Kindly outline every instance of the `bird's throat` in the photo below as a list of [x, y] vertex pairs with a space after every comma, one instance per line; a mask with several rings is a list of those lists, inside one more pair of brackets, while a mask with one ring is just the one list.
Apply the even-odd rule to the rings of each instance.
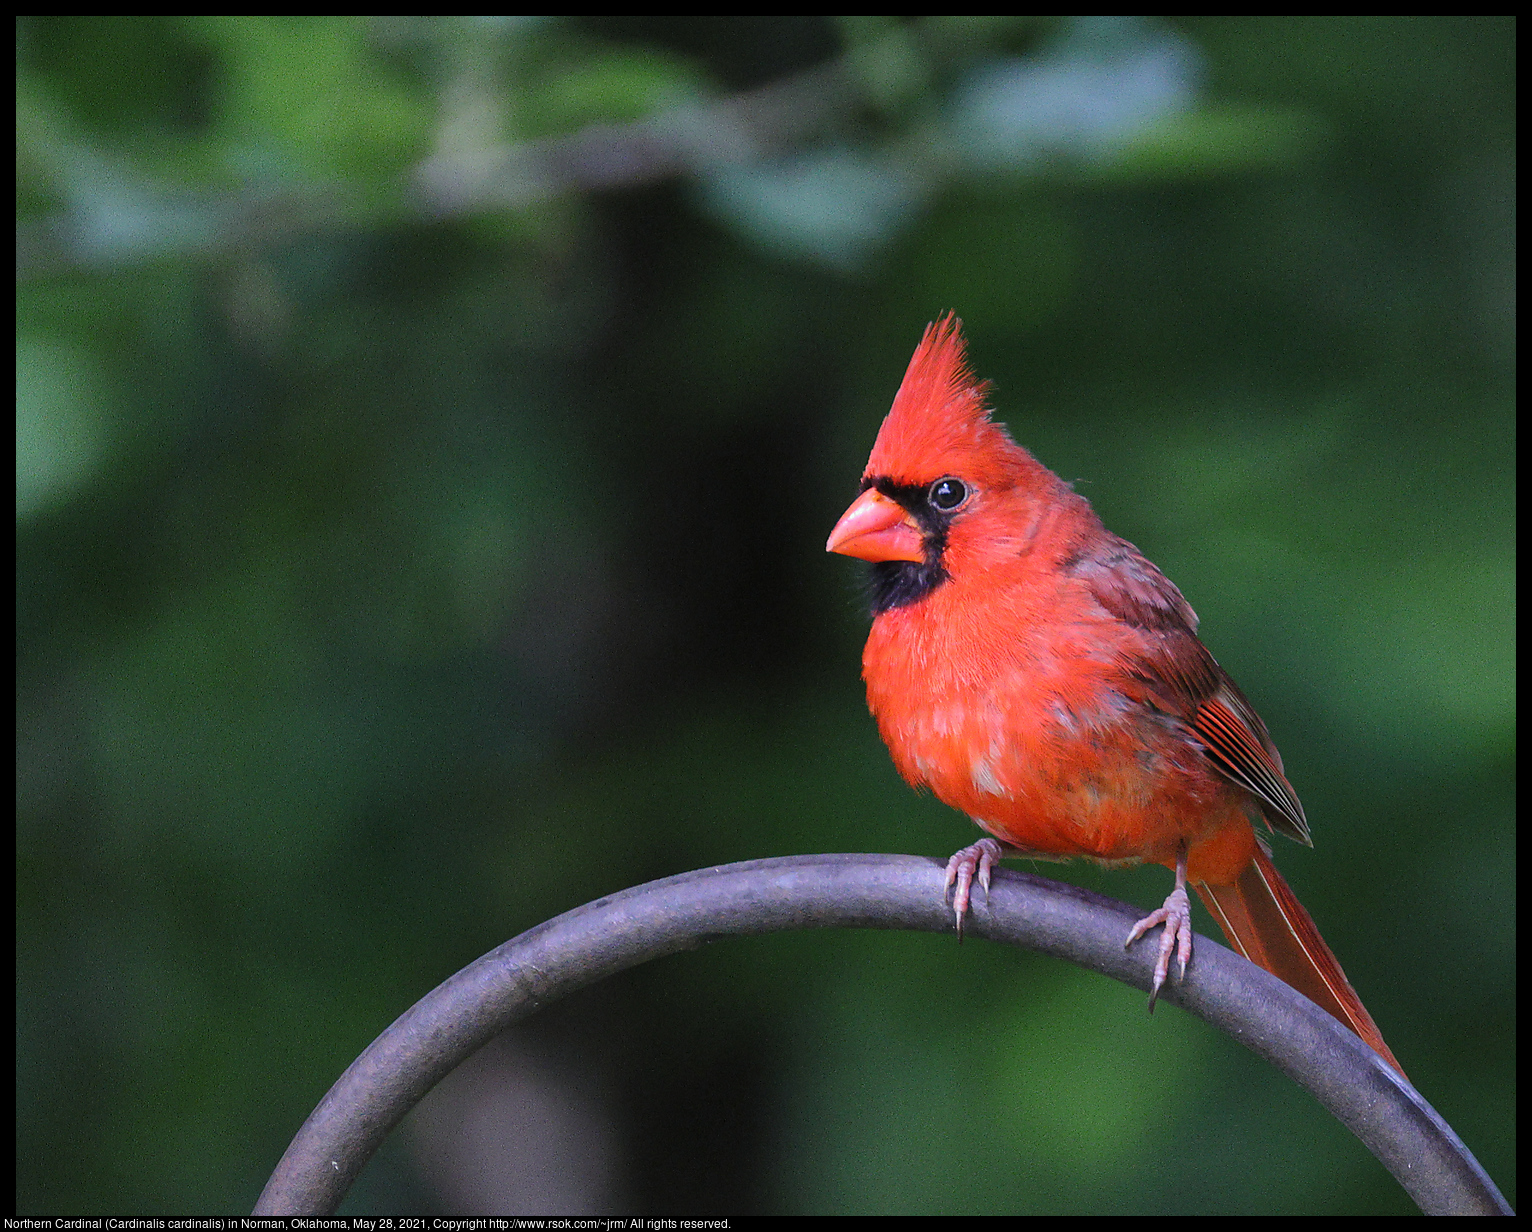
[[869, 581], [871, 614], [875, 617], [885, 612], [910, 605], [924, 599], [949, 580], [949, 575], [938, 560], [918, 563], [903, 561], [884, 561], [870, 565]]

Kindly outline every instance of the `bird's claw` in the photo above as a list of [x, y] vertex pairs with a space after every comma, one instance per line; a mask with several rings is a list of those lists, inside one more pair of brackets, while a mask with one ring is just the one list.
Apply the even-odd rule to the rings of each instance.
[[1164, 926], [1153, 976], [1149, 1000], [1149, 1009], [1151, 1013], [1162, 986], [1168, 976], [1171, 956], [1175, 954], [1179, 967], [1177, 981], [1183, 980], [1192, 952], [1192, 935], [1189, 897], [1184, 885], [1178, 885], [1166, 899], [1163, 906], [1137, 922], [1130, 932], [1124, 946], [1125, 949], [1151, 929], [1160, 925]]
[[985, 837], [954, 854], [949, 860], [946, 867], [944, 893], [955, 886], [952, 901], [958, 939], [962, 940], [964, 920], [969, 908], [973, 883], [977, 879], [987, 899], [991, 883], [992, 869], [1005, 853], [1003, 845], [993, 838]]

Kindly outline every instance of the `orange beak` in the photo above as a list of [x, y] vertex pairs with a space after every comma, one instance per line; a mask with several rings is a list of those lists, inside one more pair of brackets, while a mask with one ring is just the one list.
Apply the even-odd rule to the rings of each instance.
[[925, 560], [920, 532], [904, 509], [874, 488], [869, 488], [851, 504], [836, 524], [827, 542], [827, 551], [875, 562], [900, 560], [921, 563]]

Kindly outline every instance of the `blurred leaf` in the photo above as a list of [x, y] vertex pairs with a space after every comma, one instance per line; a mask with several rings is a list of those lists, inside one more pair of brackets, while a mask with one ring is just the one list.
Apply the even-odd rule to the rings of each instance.
[[683, 58], [656, 48], [634, 51], [611, 49], [581, 49], [579, 57], [543, 70], [524, 96], [516, 100], [513, 117], [519, 136], [538, 137], [571, 132], [592, 124], [612, 124], [645, 119], [663, 110], [693, 102], [702, 96], [706, 81], [696, 67]]
[[1169, 115], [1190, 109], [1199, 91], [1202, 64], [1193, 44], [1175, 33], [1156, 31], [1138, 18], [1076, 18], [1067, 23], [1060, 37], [1034, 55], [984, 64], [970, 71], [953, 94], [946, 118], [950, 139], [963, 158], [976, 167], [1009, 170], [1034, 166], [1059, 157], [1090, 163], [1111, 160], [1139, 131]]
[[767, 164], [717, 167], [709, 174], [703, 198], [706, 207], [771, 252], [812, 260], [842, 271], [856, 270], [894, 238], [914, 216], [925, 198], [925, 186], [891, 161], [839, 145]]
[[1203, 175], [1210, 171], [1231, 170], [1296, 162], [1314, 157], [1325, 143], [1326, 129], [1314, 114], [1296, 109], [1225, 105], [1210, 105], [1157, 119], [1131, 135], [1116, 149], [1105, 172], [1125, 176], [1164, 175]]
[[375, 178], [400, 171], [423, 152], [430, 119], [426, 99], [403, 74], [387, 69], [373, 52], [366, 24], [351, 16], [252, 16], [197, 17], [195, 26], [218, 52], [224, 68], [216, 94], [217, 124], [242, 170], [272, 181], [330, 176]]
[[16, 372], [17, 519], [22, 522], [69, 498], [90, 483], [106, 449], [110, 428], [101, 406], [101, 372], [94, 354], [64, 341], [22, 334], [17, 339]]

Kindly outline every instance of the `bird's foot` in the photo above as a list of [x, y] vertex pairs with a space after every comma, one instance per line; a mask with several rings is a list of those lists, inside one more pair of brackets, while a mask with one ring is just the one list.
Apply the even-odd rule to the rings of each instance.
[[949, 860], [946, 867], [944, 891], [955, 886], [952, 901], [958, 939], [962, 940], [964, 920], [970, 906], [971, 888], [976, 878], [987, 899], [990, 888], [992, 868], [1007, 853], [1005, 846], [993, 838], [985, 837], [954, 854]]
[[1178, 884], [1164, 902], [1163, 906], [1137, 922], [1132, 929], [1124, 945], [1125, 949], [1155, 926], [1164, 926], [1150, 992], [1149, 1009], [1151, 1013], [1162, 986], [1167, 978], [1172, 954], [1176, 955], [1179, 966], [1178, 980], [1183, 979], [1192, 951], [1192, 935], [1189, 897], [1184, 884]]

